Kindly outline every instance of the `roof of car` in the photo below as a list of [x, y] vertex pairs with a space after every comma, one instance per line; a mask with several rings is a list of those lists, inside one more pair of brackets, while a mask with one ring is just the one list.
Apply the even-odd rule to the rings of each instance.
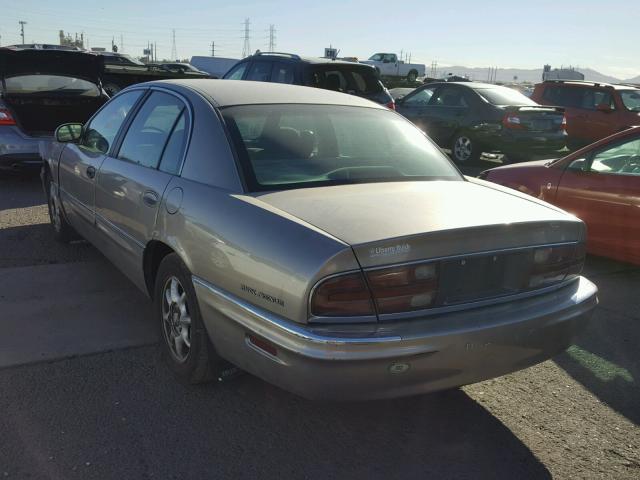
[[267, 58], [270, 59], [280, 59], [294, 61], [311, 64], [331, 64], [348, 65], [352, 66], [357, 65], [366, 68], [373, 68], [369, 65], [363, 64], [356, 62], [344, 60], [335, 60], [331, 58], [323, 57], [302, 56], [295, 54], [280, 52], [259, 52], [243, 59], [242, 61], [247, 61], [253, 59]]
[[629, 84], [614, 84], [603, 82], [598, 82], [575, 80], [546, 80], [539, 85], [551, 85], [556, 84], [572, 86], [577, 87], [604, 87], [616, 90], [626, 90], [630, 89], [639, 88], [637, 86]]
[[254, 104], [318, 104], [355, 106], [385, 109], [385, 107], [368, 100], [356, 96], [323, 89], [275, 83], [238, 80], [196, 79], [177, 79], [152, 82], [153, 85], [162, 86], [182, 86], [196, 91], [208, 97], [219, 107]]
[[[488, 83], [474, 82], [464, 81], [458, 82], [434, 81], [424, 85], [432, 85], [436, 84], [447, 85], [458, 85], [474, 89], [484, 89], [502, 87], [501, 85], [490, 84]], [[508, 87], [503, 87], [506, 88]]]

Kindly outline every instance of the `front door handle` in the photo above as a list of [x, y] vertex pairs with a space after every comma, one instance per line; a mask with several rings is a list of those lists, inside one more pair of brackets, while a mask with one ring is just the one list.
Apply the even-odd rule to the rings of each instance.
[[96, 174], [96, 171], [95, 167], [91, 166], [88, 166], [86, 170], [86, 174], [89, 179], [94, 179]]
[[153, 191], [146, 191], [143, 195], [143, 201], [147, 206], [152, 207], [156, 206], [159, 200], [159, 197], [157, 193]]

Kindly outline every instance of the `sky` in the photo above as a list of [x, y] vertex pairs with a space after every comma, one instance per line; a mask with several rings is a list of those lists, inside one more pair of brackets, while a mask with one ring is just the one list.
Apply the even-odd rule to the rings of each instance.
[[328, 0], [309, 2], [298, 0], [266, 1], [252, 0], [218, 1], [208, 0], [112, 0], [101, 2], [86, 0], [66, 0], [62, 2], [27, 0], [0, 0], [0, 45], [20, 43], [20, 20], [25, 21], [25, 42], [58, 43], [59, 29], [72, 34], [84, 32], [90, 47], [110, 47], [112, 37], [119, 46], [121, 34], [125, 53], [140, 57], [148, 42], [156, 42], [158, 57], [170, 58], [174, 29], [178, 57], [187, 58], [193, 55], [209, 55], [214, 41], [216, 56], [240, 58], [243, 50], [244, 20], [250, 18], [250, 50], [268, 50], [270, 24], [275, 26], [276, 50], [320, 57], [326, 47], [332, 45], [340, 50], [340, 55], [367, 58], [375, 52], [410, 52], [412, 62], [427, 63], [427, 71], [434, 60], [440, 66], [539, 68], [548, 63], [555, 67], [571, 65], [580, 68], [591, 68], [624, 80], [640, 74], [640, 57], [637, 52], [640, 41], [640, 2], [633, 0], [539, 0], [531, 2], [498, 0], [486, 1], [473, 0], [404, 2], [395, 8], [390, 1], [368, 0], [364, 2]]

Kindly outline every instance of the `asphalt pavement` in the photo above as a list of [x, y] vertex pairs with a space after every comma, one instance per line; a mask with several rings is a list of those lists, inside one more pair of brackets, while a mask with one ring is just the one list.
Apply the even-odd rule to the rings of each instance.
[[180, 384], [160, 359], [157, 324], [152, 317], [150, 301], [85, 241], [61, 246], [52, 239], [43, 196], [36, 177], [0, 177], [0, 441], [0, 478], [61, 479], [160, 478], [164, 479], [249, 478], [640, 478], [640, 364], [637, 343], [640, 336], [640, 268], [599, 258], [589, 258], [585, 274], [599, 285], [601, 303], [589, 328], [566, 353], [533, 368], [457, 390], [399, 400], [352, 403], [307, 402], [247, 374], [226, 383], [195, 386]]

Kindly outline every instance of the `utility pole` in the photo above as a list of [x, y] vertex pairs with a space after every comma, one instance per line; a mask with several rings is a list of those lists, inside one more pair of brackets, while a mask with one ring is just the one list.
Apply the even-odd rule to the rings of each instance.
[[154, 61], [157, 61], [157, 42], [154, 42], [154, 49], [153, 47], [154, 55]]
[[244, 37], [243, 52], [242, 54], [243, 58], [248, 56], [251, 54], [250, 41], [250, 19], [246, 17], [244, 24]]
[[173, 29], [172, 32], [172, 42], [171, 59], [172, 61], [176, 61], [177, 59], [177, 52], [175, 34], [175, 29]]
[[124, 35], [120, 34], [120, 52], [123, 53], [124, 53], [124, 49], [123, 36]]
[[24, 25], [28, 23], [25, 21], [20, 20], [19, 23], [20, 24], [21, 32], [22, 44], [25, 44], [25, 40]]
[[215, 55], [215, 43], [213, 40], [211, 43], [211, 56], [214, 57]]
[[275, 31], [276, 33], [275, 27], [272, 23], [269, 29], [269, 51], [275, 51]]

